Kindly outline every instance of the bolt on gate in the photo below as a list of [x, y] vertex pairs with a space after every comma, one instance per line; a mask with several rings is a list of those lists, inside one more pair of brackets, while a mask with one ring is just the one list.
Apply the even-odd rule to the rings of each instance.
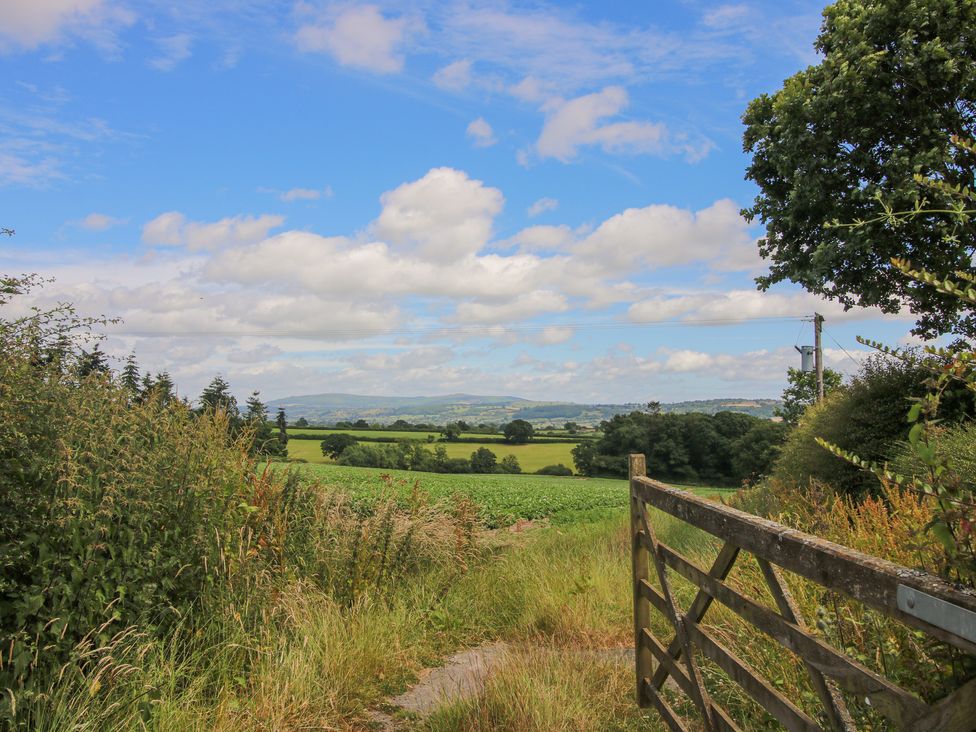
[[[956, 587], [928, 573], [901, 566], [749, 514], [647, 478], [644, 455], [630, 455], [630, 479], [633, 589], [635, 633], [637, 698], [640, 708], [655, 707], [672, 731], [689, 729], [660, 692], [668, 677], [692, 701], [701, 720], [695, 726], [710, 732], [738, 732], [742, 728], [707, 694], [696, 658], [698, 654], [712, 661], [787, 730], [856, 730], [840, 690], [866, 701], [898, 730], [969, 732], [976, 729], [976, 679], [931, 705], [835, 648], [808, 631], [779, 569], [785, 569], [832, 591], [836, 591], [970, 654], [976, 654], [976, 593]], [[817, 721], [784, 696], [700, 624], [713, 601], [717, 601], [800, 658], [822, 705], [824, 722]], [[709, 570], [703, 569], [657, 539], [646, 506], [652, 506], [725, 542]], [[742, 552], [753, 554], [779, 613], [743, 594], [725, 580]], [[685, 611], [676, 604], [668, 576], [669, 569], [697, 586], [697, 595]], [[662, 613], [675, 632], [666, 645], [650, 631], [651, 607]], [[649, 582], [653, 565], [661, 590]]]

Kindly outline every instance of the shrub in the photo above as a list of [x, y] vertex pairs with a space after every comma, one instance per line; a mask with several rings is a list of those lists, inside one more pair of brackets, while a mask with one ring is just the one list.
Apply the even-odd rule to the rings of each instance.
[[[804, 484], [812, 479], [827, 483], [844, 492], [858, 495], [878, 488], [878, 481], [874, 476], [849, 463], [837, 459], [814, 441], [819, 438], [855, 453], [864, 460], [882, 462], [891, 458], [908, 433], [906, 418], [911, 398], [921, 396], [925, 391], [925, 381], [928, 373], [916, 358], [892, 359], [878, 355], [868, 358], [849, 386], [838, 389], [820, 404], [810, 408], [801, 419], [799, 426], [790, 434], [772, 473], [781, 480]], [[955, 415], [966, 413], [968, 407], [958, 401], [951, 405]]]
[[338, 459], [346, 449], [354, 445], [358, 444], [358, 440], [353, 436], [348, 434], [340, 433], [328, 435], [321, 441], [320, 446], [323, 456], [330, 457], [334, 459]]
[[464, 458], [448, 458], [442, 463], [441, 470], [445, 473], [456, 474], [471, 473], [471, 465], [469, 460]]
[[131, 392], [106, 373], [96, 371], [80, 379], [76, 375], [77, 352], [62, 344], [55, 357], [44, 357], [61, 337], [77, 331], [79, 323], [69, 312], [38, 314], [24, 321], [3, 322], [0, 331], [0, 533], [0, 640], [6, 660], [0, 668], [0, 688], [23, 689], [34, 674], [64, 661], [84, 637], [100, 644], [137, 621], [144, 632], [159, 633], [191, 608], [241, 541], [240, 529], [248, 522], [257, 484], [248, 451], [251, 435], [230, 436], [226, 415], [219, 411], [196, 416], [178, 401], [133, 400]]
[[536, 474], [542, 475], [563, 476], [569, 476], [573, 475], [573, 471], [561, 463], [559, 464], [545, 466], [536, 471]]
[[522, 472], [522, 469], [516, 456], [510, 454], [501, 459], [498, 465], [499, 472], [509, 474], [518, 474]]
[[491, 473], [496, 472], [497, 464], [497, 459], [495, 454], [489, 449], [484, 447], [480, 447], [470, 455], [470, 468], [472, 473]]
[[[77, 366], [83, 354], [71, 343], [85, 323], [65, 309], [0, 323], [0, 648], [0, 729], [156, 729], [157, 701], [169, 694], [171, 708], [183, 698], [223, 708], [261, 663], [283, 663], [274, 649], [289, 640], [288, 603], [307, 595], [321, 608], [355, 607], [372, 587], [386, 600], [401, 578], [430, 569], [460, 572], [474, 549], [475, 508], [463, 498], [436, 505], [415, 489], [404, 507], [382, 499], [367, 507], [353, 504], [346, 495], [303, 484], [283, 470], [256, 471], [248, 432], [234, 436], [227, 415], [219, 409], [196, 415], [179, 401], [137, 400], [126, 386], [101, 369], [82, 375]], [[310, 709], [300, 726], [319, 725], [342, 699], [333, 694], [325, 705]], [[0, 282], [0, 306], [17, 283]], [[214, 728], [204, 720], [172, 728]], [[281, 724], [250, 719], [260, 727], [278, 729]], [[146, 669], [154, 663], [165, 665], [154, 678]], [[309, 705], [307, 696], [295, 707], [300, 715]], [[242, 694], [261, 693], [259, 682]]]
[[361, 444], [357, 443], [346, 447], [339, 456], [337, 462], [342, 465], [406, 470], [410, 468], [407, 451], [403, 444]]

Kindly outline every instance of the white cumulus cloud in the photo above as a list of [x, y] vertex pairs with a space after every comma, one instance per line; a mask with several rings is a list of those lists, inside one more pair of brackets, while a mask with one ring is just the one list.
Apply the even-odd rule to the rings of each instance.
[[474, 254], [486, 245], [491, 235], [493, 219], [502, 209], [504, 198], [498, 189], [485, 186], [481, 181], [471, 179], [462, 171], [444, 167], [432, 169], [422, 179], [404, 184], [382, 196], [383, 209], [374, 227], [376, 234], [400, 248], [416, 248], [424, 257], [450, 261]]
[[586, 95], [556, 105], [548, 115], [544, 126], [534, 148], [541, 158], [551, 157], [567, 162], [576, 156], [580, 146], [598, 145], [608, 152], [660, 153], [664, 151], [667, 137], [667, 128], [664, 124], [639, 121], [602, 123], [606, 118], [616, 116], [628, 104], [628, 94], [622, 87], [610, 86], [599, 92]]
[[400, 72], [403, 68], [405, 60], [402, 47], [410, 36], [422, 29], [422, 25], [409, 17], [387, 18], [376, 6], [370, 5], [348, 7], [330, 21], [323, 24], [308, 24], [300, 27], [295, 36], [296, 44], [301, 51], [327, 53], [334, 57], [341, 65], [365, 69], [373, 72], [385, 74]]
[[747, 223], [739, 214], [739, 208], [730, 199], [723, 199], [697, 212], [668, 205], [656, 204], [641, 208], [628, 209], [607, 219], [581, 242], [578, 251], [610, 269], [623, 271], [636, 262], [655, 268], [703, 262], [718, 270], [746, 270], [755, 267], [760, 260]]
[[[753, 289], [733, 289], [724, 291], [706, 291], [650, 297], [635, 303], [628, 308], [628, 315], [634, 322], [677, 319], [689, 322], [702, 321], [744, 321], [756, 318], [808, 316], [818, 311], [832, 321], [847, 321], [881, 317], [881, 312], [875, 308], [853, 308], [845, 311], [843, 306], [814, 294], [805, 292], [780, 293], [776, 292], [763, 292]], [[910, 317], [906, 311], [904, 317]]]

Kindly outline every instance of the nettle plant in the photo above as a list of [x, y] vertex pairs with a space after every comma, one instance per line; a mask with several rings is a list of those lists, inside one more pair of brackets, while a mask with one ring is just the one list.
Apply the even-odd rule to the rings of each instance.
[[[942, 430], [939, 415], [947, 394], [960, 386], [971, 392], [976, 392], [976, 353], [970, 343], [956, 343], [950, 348], [925, 346], [923, 365], [928, 374], [925, 395], [913, 398], [907, 414], [909, 450], [915, 467], [911, 475], [903, 475], [891, 469], [889, 465], [863, 460], [853, 453], [819, 438], [818, 443], [835, 455], [874, 474], [886, 489], [910, 490], [929, 496], [934, 500], [936, 508], [933, 517], [925, 527], [938, 541], [946, 552], [948, 574], [970, 585], [976, 585], [976, 478], [957, 469], [952, 460], [938, 449], [938, 439]], [[957, 231], [970, 222], [976, 211], [976, 194], [969, 186], [950, 185], [937, 178], [915, 175], [916, 182], [948, 196], [953, 203], [948, 208], [930, 209], [927, 199], [919, 199], [911, 211], [895, 211], [879, 197], [883, 212], [877, 219], [895, 228], [917, 217], [939, 215], [952, 217], [958, 225], [946, 236], [947, 244], [958, 245]], [[890, 261], [895, 269], [920, 287], [928, 287], [959, 302], [961, 311], [970, 315], [976, 308], [976, 276], [960, 270], [947, 277], [915, 267], [906, 259], [895, 258]], [[895, 358], [907, 358], [907, 352], [866, 338], [858, 337], [860, 343]], [[976, 142], [953, 137], [952, 144], [962, 150], [976, 155]], [[861, 226], [868, 222], [856, 221], [846, 226]]]

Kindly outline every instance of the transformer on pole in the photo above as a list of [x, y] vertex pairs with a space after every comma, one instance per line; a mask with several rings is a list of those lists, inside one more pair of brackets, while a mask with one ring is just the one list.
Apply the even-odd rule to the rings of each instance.
[[822, 336], [822, 325], [824, 318], [819, 313], [815, 313], [812, 319], [814, 326], [815, 346], [793, 346], [801, 355], [801, 372], [807, 373], [816, 372], [817, 402], [822, 401], [824, 397]]
[[809, 373], [815, 370], [814, 356], [815, 352], [814, 346], [795, 346], [795, 348], [801, 355], [801, 371], [805, 373]]

